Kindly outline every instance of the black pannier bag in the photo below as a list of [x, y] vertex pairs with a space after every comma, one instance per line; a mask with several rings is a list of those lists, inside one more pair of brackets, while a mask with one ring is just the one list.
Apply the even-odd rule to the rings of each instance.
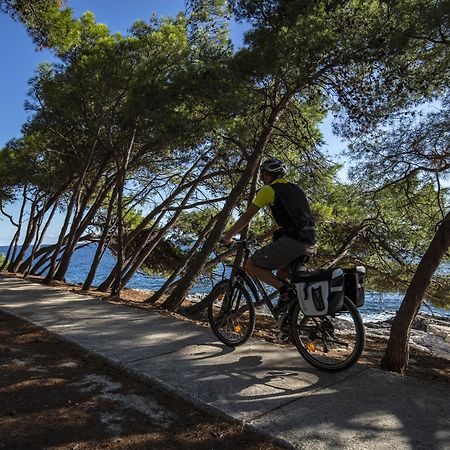
[[345, 296], [349, 298], [358, 308], [363, 306], [365, 301], [364, 284], [364, 277], [367, 270], [362, 266], [358, 266], [353, 268], [343, 269], [344, 273], [344, 292]]
[[294, 275], [292, 280], [296, 287], [297, 294], [301, 308], [304, 314], [308, 316], [317, 316], [329, 314], [333, 314], [342, 309], [344, 298], [344, 273], [341, 268], [311, 272], [300, 272]]

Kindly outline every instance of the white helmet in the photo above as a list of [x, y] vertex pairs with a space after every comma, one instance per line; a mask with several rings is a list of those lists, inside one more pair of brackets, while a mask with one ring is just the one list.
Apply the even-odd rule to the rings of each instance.
[[275, 158], [269, 158], [262, 163], [260, 167], [260, 170], [272, 176], [281, 177], [285, 175], [286, 171], [286, 169], [283, 162]]

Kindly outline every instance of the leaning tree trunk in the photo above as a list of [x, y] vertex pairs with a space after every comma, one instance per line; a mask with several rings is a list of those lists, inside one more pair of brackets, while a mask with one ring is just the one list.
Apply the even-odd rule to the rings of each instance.
[[[80, 241], [83, 234], [92, 222], [95, 215], [101, 207], [103, 202], [107, 196], [115, 180], [113, 175], [110, 180], [106, 180], [100, 191], [93, 198], [92, 194], [89, 194], [89, 198], [94, 200], [85, 216], [78, 214], [76, 216], [73, 220], [78, 222], [77, 228], [70, 230], [67, 236], [67, 243], [60, 259], [60, 263], [54, 275], [54, 280], [63, 281], [70, 264], [73, 255], [77, 246]], [[83, 202], [81, 208], [85, 209], [87, 205], [83, 206]]]
[[156, 303], [164, 294], [169, 287], [175, 280], [185, 269], [187, 265], [214, 225], [217, 219], [217, 215], [210, 218], [210, 220], [201, 232], [198, 237], [196, 241], [184, 258], [183, 262], [180, 265], [169, 277], [159, 290], [155, 292], [152, 296], [146, 299], [145, 302], [152, 303]]
[[49, 261], [52, 254], [56, 247], [56, 244], [51, 245], [39, 248], [36, 252], [33, 259], [29, 257], [25, 260], [19, 268], [19, 272], [22, 272], [21, 267], [25, 269], [29, 266], [32, 268], [28, 271], [30, 274], [35, 275], [40, 267], [42, 267], [45, 263]]
[[122, 167], [118, 177], [117, 186], [117, 211], [118, 223], [117, 236], [118, 240], [117, 251], [117, 261], [118, 269], [112, 287], [111, 291], [111, 295], [115, 297], [119, 297], [122, 286], [122, 273], [125, 255], [123, 225], [124, 221], [123, 210], [123, 191], [125, 186], [126, 176], [125, 172], [126, 168]]
[[[11, 273], [15, 273], [23, 260], [27, 251], [29, 247], [33, 241], [36, 231], [37, 225], [36, 221], [39, 220], [39, 213], [35, 217], [34, 215], [36, 211], [39, 200], [35, 199], [32, 203], [29, 218], [26, 234], [21, 248], [16, 257], [14, 252], [7, 270]], [[16, 245], [20, 232], [20, 227], [16, 234]]]
[[111, 296], [120, 297], [120, 292], [122, 288], [122, 275], [123, 263], [126, 251], [126, 244], [124, 238], [124, 222], [125, 216], [123, 213], [123, 197], [126, 180], [127, 172], [129, 165], [132, 149], [134, 145], [136, 135], [137, 127], [135, 126], [128, 146], [123, 158], [119, 158], [118, 154], [114, 151], [117, 167], [119, 172], [118, 177], [120, 180], [117, 197], [118, 203], [117, 207], [118, 227], [118, 262], [120, 269], [117, 273], [117, 276], [111, 290]]
[[[189, 188], [193, 185], [197, 185], [201, 182], [213, 177], [214, 174], [209, 174], [202, 177], [197, 177], [191, 181], [187, 181], [188, 177], [202, 160], [207, 153], [205, 153], [200, 156], [183, 176], [179, 184], [169, 196], [161, 203], [152, 210], [141, 222], [138, 226], [125, 236], [125, 245], [128, 246], [138, 237], [142, 237], [142, 233], [145, 233], [147, 239], [165, 215], [168, 208], [170, 206], [180, 193]], [[117, 263], [108, 276], [97, 288], [98, 291], [107, 292], [110, 288], [117, 274], [118, 268], [118, 264]], [[138, 255], [134, 254], [129, 257], [126, 261], [126, 265], [131, 264]], [[151, 223], [152, 225], [150, 229], [145, 228]], [[217, 175], [224, 173], [220, 171], [215, 174]], [[145, 245], [147, 241], [145, 241], [143, 245]], [[157, 219], [152, 223], [155, 218]]]
[[[169, 220], [165, 226], [161, 228], [152, 241], [145, 245], [141, 252], [139, 252], [138, 256], [133, 263], [128, 265], [126, 272], [123, 276], [123, 280], [122, 287], [124, 287], [138, 269], [150, 255], [154, 249], [163, 238], [166, 232], [176, 224], [187, 204], [197, 190], [200, 181], [198, 183], [193, 184], [189, 189], [179, 206], [176, 209], [174, 216]], [[205, 175], [217, 159], [219, 157], [216, 157], [209, 160], [202, 169], [198, 177], [199, 180]]]
[[60, 231], [57, 243], [52, 257], [47, 275], [44, 281], [44, 283], [50, 284], [53, 279], [56, 270], [57, 264], [57, 260], [63, 244], [63, 240], [67, 240], [66, 230], [68, 229], [73, 212], [75, 204], [78, 201], [81, 194], [81, 187], [83, 179], [84, 178], [80, 177], [77, 182], [72, 195], [68, 204], [64, 222]]
[[431, 242], [426, 252], [422, 258], [407, 290], [405, 296], [393, 322], [385, 354], [381, 362], [381, 368], [400, 373], [404, 372], [408, 364], [409, 354], [409, 341], [411, 326], [418, 313], [422, 300], [431, 281], [433, 275], [438, 267], [441, 260], [450, 247], [450, 213], [448, 213], [440, 225]]
[[[207, 272], [215, 267], [219, 263], [233, 256], [235, 256], [236, 252], [236, 248], [231, 248], [220, 254], [215, 257], [207, 262], [199, 274]], [[182, 278], [180, 280], [172, 282], [166, 289], [166, 295], [170, 295], [174, 290], [178, 284], [178, 283]], [[185, 309], [188, 310], [190, 306]], [[181, 273], [184, 275], [184, 272]]]
[[83, 284], [82, 290], [89, 290], [92, 284], [106, 246], [108, 234], [111, 229], [111, 225], [113, 209], [117, 194], [117, 189], [115, 188], [112, 193], [111, 198], [108, 205], [107, 214], [104, 225], [100, 240], [97, 246], [96, 252], [88, 274]]
[[232, 211], [251, 179], [258, 166], [260, 160], [272, 134], [273, 128], [280, 116], [280, 112], [282, 112], [290, 100], [292, 94], [286, 94], [272, 111], [268, 120], [267, 124], [263, 130], [254, 150], [249, 157], [246, 169], [233, 189], [232, 189], [223, 209], [219, 215], [217, 222], [206, 241], [202, 249], [193, 260], [190, 266], [183, 277], [178, 283], [176, 287], [161, 307], [171, 310], [176, 310], [182, 303], [192, 286], [196, 278], [203, 268], [220, 237], [226, 225], [226, 223]]
[[58, 206], [58, 202], [56, 201], [52, 210], [41, 232], [39, 234], [41, 235], [37, 239], [33, 248], [32, 252], [30, 256], [26, 261], [21, 264], [18, 269], [19, 273], [24, 273], [24, 278], [26, 278], [30, 273], [31, 268], [34, 261], [37, 255], [37, 253], [41, 248], [44, 237], [49, 225], [51, 222]]
[[[111, 287], [113, 283], [117, 276], [118, 271], [120, 267], [119, 263], [117, 260], [115, 265], [107, 277], [97, 288], [98, 291], [103, 292], [107, 292]], [[166, 213], [163, 210], [149, 229], [145, 231], [144, 239], [142, 245], [145, 246], [156, 228], [164, 217]], [[138, 255], [136, 252], [124, 260], [125, 267], [128, 267], [134, 262]], [[124, 236], [124, 241], [127, 246], [132, 242], [127, 239], [127, 236]], [[117, 249], [117, 243], [116, 246]]]
[[[36, 228], [36, 232], [34, 244], [32, 246], [31, 257], [32, 261], [35, 257], [36, 252], [37, 248], [40, 238], [40, 232], [42, 224], [43, 218], [44, 217], [40, 217], [40, 218], [37, 222]], [[27, 279], [28, 273], [26, 270], [23, 274], [23, 279]]]
[[[199, 302], [193, 304], [187, 307], [184, 312], [190, 314], [194, 314], [199, 313], [204, 310], [207, 306], [209, 302], [211, 292], [206, 296]], [[257, 188], [257, 183], [259, 174], [258, 171], [255, 171], [253, 177], [250, 189], [247, 206], [249, 207], [253, 201], [256, 194]], [[240, 265], [244, 257], [244, 249], [240, 246], [235, 257], [235, 263]], [[241, 239], [247, 239], [250, 227], [250, 224], [248, 224], [240, 231]]]
[[219, 215], [217, 222], [203, 246], [202, 250], [193, 260], [190, 266], [183, 277], [179, 282], [174, 290], [163, 304], [162, 307], [171, 310], [176, 310], [182, 303], [185, 297], [191, 288], [194, 281], [203, 268], [209, 256], [213, 250], [221, 235], [226, 225], [227, 220], [249, 181], [253, 173], [256, 168], [261, 155], [255, 150], [251, 156], [248, 163], [246, 172], [244, 172], [236, 185], [232, 190], [227, 201], [226, 201], [223, 209]]
[[4, 212], [3, 209], [1, 210], [9, 219], [12, 225], [16, 227], [17, 229], [14, 235], [8, 248], [7, 254], [0, 268], [0, 271], [3, 271], [10, 261], [12, 261], [15, 257], [16, 250], [21, 230], [25, 207], [27, 200], [26, 194], [27, 190], [27, 184], [23, 190], [23, 199], [19, 215], [18, 223], [15, 223], [12, 217]]
[[37, 231], [37, 224], [58, 199], [65, 189], [66, 189], [67, 185], [63, 185], [52, 196], [48, 198], [41, 210], [38, 209], [38, 205], [43, 196], [42, 194], [39, 199], [39, 193], [36, 194], [36, 198], [32, 203], [32, 207], [30, 213], [26, 235], [19, 254], [8, 268], [8, 271], [13, 272], [17, 272], [19, 266], [22, 262], [29, 247], [35, 238], [35, 235]]

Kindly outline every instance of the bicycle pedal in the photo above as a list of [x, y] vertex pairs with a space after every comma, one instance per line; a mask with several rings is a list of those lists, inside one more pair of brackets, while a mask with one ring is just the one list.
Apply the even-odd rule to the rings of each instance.
[[291, 338], [290, 334], [287, 334], [282, 331], [280, 331], [277, 336], [277, 340], [282, 343], [286, 343], [290, 341], [291, 339]]

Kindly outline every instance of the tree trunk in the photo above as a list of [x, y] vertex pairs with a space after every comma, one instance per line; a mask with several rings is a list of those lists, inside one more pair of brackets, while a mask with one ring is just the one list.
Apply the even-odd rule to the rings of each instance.
[[83, 284], [82, 290], [88, 290], [90, 289], [95, 276], [97, 270], [106, 247], [106, 240], [111, 227], [111, 221], [114, 204], [117, 194], [117, 189], [115, 189], [112, 194], [108, 207], [106, 219], [105, 223], [100, 240], [97, 246], [96, 252], [88, 274]]
[[127, 236], [126, 241], [127, 244], [131, 243], [151, 222], [160, 212], [164, 210], [176, 199], [179, 194], [190, 187], [194, 184], [198, 185], [202, 181], [209, 178], [209, 176], [203, 177], [197, 177], [194, 181], [186, 182], [188, 177], [199, 164], [202, 160], [208, 153], [204, 153], [198, 158], [182, 177], [179, 184], [169, 196], [160, 204], [151, 211], [131, 233]]
[[25, 262], [20, 265], [18, 269], [19, 273], [24, 273], [24, 279], [29, 275], [32, 264], [36, 256], [42, 245], [42, 242], [49, 225], [51, 222], [58, 206], [58, 202], [56, 201], [47, 221], [39, 237], [36, 242], [31, 255]]
[[76, 202], [76, 198], [80, 195], [81, 191], [81, 178], [77, 183], [73, 194], [68, 205], [66, 214], [64, 222], [59, 235], [58, 240], [55, 247], [54, 253], [51, 259], [48, 273], [44, 281], [44, 283], [50, 284], [53, 279], [56, 268], [57, 260], [63, 244], [63, 241], [67, 239], [66, 232], [70, 222], [70, 219], [72, 215], [74, 206]]
[[[39, 220], [39, 213], [35, 217], [34, 215], [36, 211], [39, 200], [35, 199], [32, 204], [29, 217], [27, 229], [24, 241], [20, 250], [17, 256], [14, 255], [11, 259], [11, 261], [8, 267], [8, 272], [12, 273], [16, 272], [24, 257], [28, 249], [34, 238], [36, 232], [37, 226], [37, 220]], [[16, 234], [16, 243], [18, 240], [20, 232], [20, 227]]]
[[256, 168], [260, 155], [255, 151], [249, 161], [247, 168], [248, 172], [243, 174], [237, 184], [232, 190], [228, 199], [223, 208], [213, 229], [204, 244], [201, 252], [196, 255], [182, 279], [178, 283], [176, 287], [164, 303], [163, 307], [173, 311], [177, 309], [182, 303], [185, 297], [189, 291], [195, 279], [202, 270], [209, 256], [213, 250], [221, 235], [228, 219], [239, 198], [244, 191], [247, 184], [251, 177], [252, 173]]
[[174, 311], [181, 305], [185, 297], [191, 288], [194, 281], [203, 268], [209, 256], [213, 250], [221, 235], [226, 225], [226, 223], [232, 211], [256, 170], [261, 157], [271, 133], [271, 128], [266, 132], [264, 137], [249, 158], [246, 170], [241, 176], [235, 187], [231, 191], [229, 196], [222, 210], [219, 214], [217, 222], [203, 246], [202, 251], [197, 254], [186, 272], [173, 291], [163, 304], [162, 307]]
[[[0, 271], [4, 270], [7, 264], [15, 258], [15, 252], [20, 234], [25, 207], [27, 199], [26, 196], [27, 189], [27, 185], [25, 185], [23, 191], [23, 199], [19, 215], [18, 223], [16, 224], [13, 220], [12, 216], [8, 215], [2, 211], [10, 220], [12, 224], [17, 227], [17, 229], [10, 244], [8, 248], [7, 254], [0, 268]], [[14, 252], [13, 250], [14, 247]]]
[[422, 300], [431, 281], [433, 275], [438, 267], [441, 260], [450, 247], [450, 213], [448, 213], [440, 225], [419, 264], [399, 309], [394, 319], [391, 330], [390, 335], [385, 354], [380, 364], [383, 369], [389, 370], [394, 372], [403, 373], [407, 367], [409, 356], [409, 341], [411, 326], [418, 313]]
[[[182, 191], [194, 185], [198, 185], [202, 181], [209, 177], [197, 177], [194, 181], [183, 183], [187, 180], [187, 176], [198, 166], [205, 154], [204, 154], [199, 157], [184, 175], [176, 189], [160, 204], [151, 211], [142, 221], [125, 239], [125, 246], [131, 244], [135, 238], [137, 238], [141, 232], [146, 231], [147, 237], [143, 245], [145, 245], [149, 236], [164, 216], [168, 206], [171, 204]], [[102, 292], [106, 292], [111, 286], [117, 274], [119, 265], [117, 263], [108, 276], [96, 289]], [[127, 259], [126, 264], [129, 265], [133, 262], [138, 255], [133, 255]], [[148, 230], [144, 230], [158, 214], [159, 215], [152, 227]]]
[[[166, 232], [176, 224], [183, 211], [183, 207], [185, 207], [194, 194], [200, 182], [201, 181], [192, 185], [180, 204], [174, 215], [162, 229], [157, 234], [153, 240], [148, 244], [144, 248], [130, 267], [124, 276], [123, 279], [122, 287], [126, 285], [136, 271], [149, 256], [156, 246], [163, 238]], [[198, 178], [200, 181], [217, 159], [217, 156], [208, 161], [203, 168]]]
[[37, 206], [41, 200], [45, 196], [41, 195], [39, 199], [38, 193], [36, 194], [36, 198], [33, 202], [31, 208], [27, 230], [23, 245], [19, 254], [8, 268], [8, 270], [12, 272], [16, 272], [24, 257], [32, 241], [34, 240], [37, 228], [37, 224], [58, 199], [67, 187], [67, 183], [66, 185], [61, 186], [57, 192], [51, 197], [47, 200], [41, 210], [34, 215], [37, 209]]
[[[43, 215], [37, 220], [36, 227], [35, 240], [32, 247], [31, 255], [30, 256], [32, 261], [35, 257], [35, 256], [37, 248], [40, 238], [40, 231], [43, 219]], [[23, 275], [23, 279], [26, 279], [28, 273], [25, 272]]]
[[[67, 271], [76, 246], [82, 235], [90, 223], [95, 214], [101, 206], [102, 203], [108, 194], [114, 179], [106, 181], [102, 189], [97, 195], [94, 202], [85, 217], [81, 219], [83, 211], [83, 205], [80, 211], [81, 215], [73, 219], [77, 226], [68, 234], [68, 241], [60, 262], [59, 267], [55, 272], [54, 279], [61, 281], [63, 280]], [[77, 218], [81, 218], [80, 222], [78, 222]], [[90, 199], [92, 197], [92, 193], [89, 196]]]
[[[231, 248], [220, 254], [207, 262], [200, 273], [204, 273], [213, 268], [220, 262], [236, 254], [236, 248]], [[167, 295], [170, 295], [176, 287], [178, 283], [181, 279], [180, 280], [173, 282], [172, 283], [167, 289]]]
[[[129, 264], [126, 272], [123, 277], [122, 284], [122, 288], [126, 285], [134, 274], [149, 256], [158, 244], [163, 238], [167, 231], [174, 226], [177, 222], [183, 210], [179, 209], [163, 228], [159, 230], [155, 237], [148, 243], [145, 246], [142, 251], [140, 251], [137, 257], [132, 264]], [[186, 204], [189, 199], [190, 199], [196, 188], [195, 184], [183, 200], [182, 206]]]
[[[36, 260], [34, 266], [32, 265], [34, 261], [30, 257], [21, 264], [25, 267], [31, 266], [31, 270], [29, 270], [29, 273], [36, 274], [36, 271], [46, 262], [44, 261], [49, 261], [49, 257], [52, 253], [56, 247], [56, 243], [52, 245], [43, 247], [37, 250], [34, 256], [34, 260]], [[20, 271], [20, 266], [19, 269]]]
[[[199, 313], [208, 306], [209, 300], [209, 294], [199, 302], [192, 305], [185, 309], [185, 312], [192, 314]], [[257, 191], [257, 183], [259, 175], [258, 171], [255, 171], [253, 177], [248, 198], [247, 207], [249, 207], [253, 201]], [[244, 249], [240, 246], [235, 258], [235, 263], [240, 265], [244, 257]], [[247, 224], [242, 230], [240, 234], [242, 239], [247, 239], [249, 230], [250, 228], [250, 224]]]
[[174, 280], [176, 279], [178, 275], [184, 271], [188, 263], [195, 253], [203, 241], [214, 225], [217, 219], [217, 215], [211, 217], [211, 219], [201, 232], [198, 237], [196, 241], [189, 251], [186, 255], [183, 262], [170, 276], [157, 292], [155, 292], [152, 296], [145, 300], [145, 302], [152, 303], [156, 303], [166, 291]]
[[[97, 287], [97, 290], [103, 292], [107, 292], [111, 287], [117, 275], [119, 268], [119, 264], [117, 261], [115, 265], [111, 271], [107, 278]], [[150, 229], [146, 230], [146, 235], [143, 243], [141, 244], [144, 246], [147, 244], [148, 240], [155, 229], [166, 213], [162, 211]], [[125, 264], [128, 268], [130, 266], [137, 256], [135, 253], [125, 260]], [[131, 242], [127, 239], [125, 239], [127, 244]]]
[[123, 214], [123, 192], [125, 184], [125, 172], [126, 168], [122, 167], [119, 174], [116, 186], [117, 186], [118, 195], [117, 204], [118, 229], [117, 256], [117, 267], [116, 276], [113, 283], [111, 291], [111, 296], [120, 296], [120, 292], [122, 285], [122, 274], [124, 259], [124, 254], [125, 250], [124, 246], [123, 227], [123, 223], [124, 219]]

